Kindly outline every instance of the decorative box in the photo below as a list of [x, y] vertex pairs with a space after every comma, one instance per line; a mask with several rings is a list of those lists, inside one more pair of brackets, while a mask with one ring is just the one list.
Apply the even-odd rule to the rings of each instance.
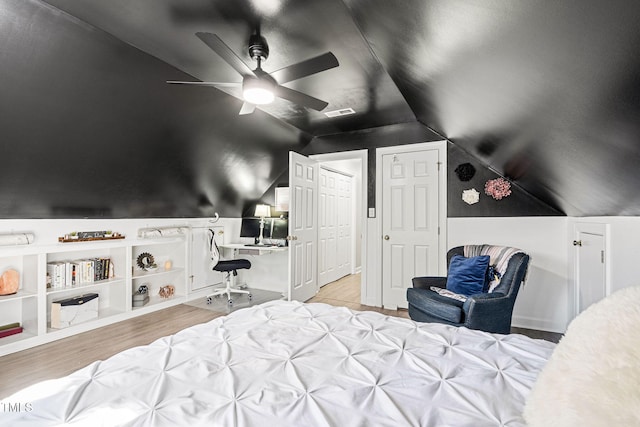
[[51, 328], [64, 328], [99, 317], [98, 316], [99, 298], [99, 294], [95, 293], [91, 293], [52, 302], [51, 309]]
[[148, 294], [149, 293], [140, 293], [139, 291], [133, 294], [133, 302], [132, 306], [135, 307], [141, 307], [148, 303], [150, 298]]

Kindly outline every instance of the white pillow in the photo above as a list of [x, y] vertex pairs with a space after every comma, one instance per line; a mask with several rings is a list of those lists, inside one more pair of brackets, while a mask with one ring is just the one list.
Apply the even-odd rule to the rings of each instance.
[[539, 376], [527, 400], [524, 415], [529, 427], [573, 427], [640, 426], [640, 285], [620, 290], [590, 307], [574, 319]]

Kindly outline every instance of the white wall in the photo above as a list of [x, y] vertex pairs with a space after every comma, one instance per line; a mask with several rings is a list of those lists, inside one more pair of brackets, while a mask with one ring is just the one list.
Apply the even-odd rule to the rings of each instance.
[[492, 244], [518, 247], [530, 255], [531, 259], [527, 280], [524, 287], [520, 290], [514, 310], [513, 326], [557, 332], [564, 332], [569, 321], [572, 317], [572, 289], [570, 285], [568, 252], [570, 245], [568, 234], [568, 217], [513, 217], [511, 218], [448, 218], [448, 248], [468, 244]]

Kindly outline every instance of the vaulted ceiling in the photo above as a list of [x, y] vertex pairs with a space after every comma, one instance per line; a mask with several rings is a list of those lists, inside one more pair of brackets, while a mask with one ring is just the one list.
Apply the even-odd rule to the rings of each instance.
[[[287, 168], [281, 153], [304, 147], [315, 138], [402, 124], [416, 124], [450, 141], [457, 148], [563, 215], [640, 215], [640, 174], [637, 170], [640, 151], [640, 3], [631, 1], [559, 0], [555, 2], [487, 0], [153, 0], [30, 0], [0, 0], [1, 68], [14, 64], [0, 75], [17, 100], [19, 90], [30, 90], [31, 80], [15, 86], [26, 73], [32, 80], [55, 86], [61, 77], [74, 75], [65, 86], [91, 92], [95, 84], [116, 98], [102, 101], [111, 107], [133, 110], [117, 117], [130, 132], [112, 147], [127, 168], [136, 168], [125, 153], [134, 154], [147, 174], [162, 175], [143, 160], [160, 161], [182, 184], [167, 178], [160, 181], [182, 206], [157, 204], [157, 212], [146, 205], [104, 215], [193, 215], [190, 203], [202, 209], [225, 201], [237, 211], [242, 199], [256, 198]], [[247, 50], [248, 37], [258, 28], [269, 44], [271, 52], [263, 68], [270, 72], [331, 50], [339, 60], [339, 67], [285, 84], [329, 103], [326, 111], [351, 107], [356, 114], [334, 118], [280, 99], [249, 116], [236, 116], [243, 102], [217, 88], [165, 85], [164, 80], [240, 81], [240, 75], [195, 36], [196, 32], [214, 32], [253, 69]], [[0, 122], [18, 144], [32, 143], [32, 131], [0, 117]], [[138, 194], [114, 177], [115, 185], [133, 207]], [[138, 90], [148, 100], [137, 105], [148, 112], [139, 114], [128, 101]], [[237, 172], [249, 174], [259, 171], [252, 188], [243, 188]], [[42, 101], [24, 107], [41, 119], [46, 116]], [[5, 202], [4, 217], [25, 214]], [[85, 136], [101, 128], [76, 122]], [[65, 126], [67, 140], [79, 139], [81, 135]], [[132, 132], [146, 145], [132, 148]], [[171, 153], [182, 143], [185, 148], [165, 159], [159, 152]], [[144, 51], [151, 59], [139, 58], [132, 50]], [[210, 183], [217, 180], [226, 181], [226, 190]], [[73, 186], [77, 176], [67, 174], [67, 185]], [[91, 46], [106, 53], [90, 57]], [[118, 100], [114, 88], [130, 93]], [[81, 102], [76, 92], [65, 102]], [[133, 181], [143, 181], [143, 174], [132, 173]], [[136, 115], [135, 124], [126, 125], [129, 116]], [[37, 215], [48, 216], [44, 207]], [[18, 114], [5, 107], [3, 113]], [[74, 52], [64, 48], [70, 42]]]

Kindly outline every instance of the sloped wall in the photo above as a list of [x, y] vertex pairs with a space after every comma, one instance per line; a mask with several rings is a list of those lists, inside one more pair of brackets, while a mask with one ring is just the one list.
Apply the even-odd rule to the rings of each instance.
[[[517, 181], [513, 182], [511, 196], [498, 201], [484, 194], [484, 185], [487, 180], [500, 177], [476, 158], [449, 142], [448, 147], [447, 205], [448, 217], [512, 217], [523, 216], [563, 216], [565, 215], [532, 196], [517, 185]], [[375, 148], [443, 140], [440, 136], [418, 122], [413, 122], [335, 135], [316, 137], [302, 152], [306, 155], [368, 148], [368, 207], [375, 207]], [[470, 181], [464, 182], [459, 179], [455, 172], [457, 165], [468, 162], [475, 167], [476, 173]], [[474, 188], [481, 193], [479, 203], [470, 206], [461, 200], [462, 190]], [[286, 184], [287, 175], [283, 174], [277, 182], [282, 185]]]
[[0, 151], [3, 161], [0, 170], [0, 218], [118, 218], [211, 216], [216, 210], [221, 216], [240, 217], [244, 198], [258, 198], [287, 166], [287, 150], [301, 148], [310, 140], [309, 136], [259, 111], [250, 120], [238, 116], [240, 101], [215, 89], [167, 85], [165, 80], [193, 80], [190, 76], [131, 46], [58, 10], [36, 1], [8, 0], [0, 3], [0, 94]]
[[[501, 176], [490, 170], [487, 166], [452, 143], [449, 143], [448, 153], [447, 202], [447, 214], [449, 218], [456, 217], [507, 217], [530, 216], [564, 216], [564, 214], [536, 198], [518, 186], [517, 180], [508, 179], [511, 185], [511, 195], [498, 200], [485, 193], [485, 185], [488, 180], [499, 178]], [[469, 181], [462, 181], [456, 172], [459, 165], [470, 163], [476, 171]], [[470, 205], [463, 201], [462, 192], [469, 189], [474, 189], [480, 193], [479, 199], [477, 203]]]

